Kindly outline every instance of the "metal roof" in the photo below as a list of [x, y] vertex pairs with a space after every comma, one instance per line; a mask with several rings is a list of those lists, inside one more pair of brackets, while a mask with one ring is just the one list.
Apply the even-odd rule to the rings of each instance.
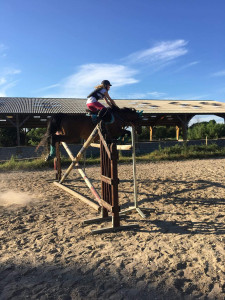
[[[86, 104], [86, 99], [74, 98], [44, 98], [0, 97], [0, 127], [7, 127], [11, 126], [17, 122], [22, 126], [29, 128], [34, 127], [46, 127], [47, 120], [50, 116], [58, 113], [73, 114], [85, 114], [87, 109]], [[204, 100], [141, 100], [135, 99], [131, 100], [118, 99], [114, 100], [119, 107], [128, 107], [143, 111], [144, 117], [142, 124], [151, 126], [160, 125], [180, 125], [184, 119], [188, 122], [193, 116], [202, 114], [209, 115], [213, 114], [225, 118], [225, 103], [216, 101]], [[105, 104], [104, 100], [100, 100], [101, 103]]]
[[132, 107], [138, 110], [143, 110], [143, 113], [148, 114], [218, 114], [225, 113], [225, 103], [209, 100], [202, 100], [198, 101], [194, 100], [149, 100], [116, 100], [116, 102], [120, 107], [125, 106]]
[[4, 97], [0, 97], [0, 113], [8, 113], [6, 114], [14, 113], [21, 114], [19, 113], [26, 114], [45, 114], [68, 113], [74, 113], [76, 114], [85, 113], [85, 109], [86, 107], [85, 103], [85, 99], [65, 98], [18, 98]]
[[[0, 113], [4, 113], [8, 114], [12, 113], [33, 114], [54, 114], [58, 113], [77, 114], [84, 114], [86, 111], [86, 99], [74, 98], [38, 98], [0, 97]], [[128, 100], [118, 99], [114, 101], [120, 107], [132, 107], [138, 110], [143, 110], [143, 113], [152, 114], [162, 114], [168, 113], [172, 114], [176, 113], [207, 114], [218, 114], [225, 113], [225, 103], [211, 100], [203, 100], [199, 101], [193, 100], [134, 100]]]

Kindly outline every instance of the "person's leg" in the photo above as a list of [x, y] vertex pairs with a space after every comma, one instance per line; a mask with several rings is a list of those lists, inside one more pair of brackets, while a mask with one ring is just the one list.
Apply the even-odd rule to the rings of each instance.
[[92, 103], [88, 103], [87, 105], [88, 109], [94, 112], [98, 112], [97, 111], [102, 109], [106, 107], [105, 106], [98, 102], [94, 102]]

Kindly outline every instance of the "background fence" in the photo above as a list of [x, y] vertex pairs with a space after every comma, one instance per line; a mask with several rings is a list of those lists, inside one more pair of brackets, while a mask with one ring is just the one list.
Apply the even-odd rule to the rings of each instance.
[[[36, 153], [35, 151], [35, 147], [29, 146], [22, 146], [18, 147], [0, 147], [0, 161], [10, 160], [13, 155], [15, 158], [22, 159], [37, 158], [43, 155], [47, 154], [47, 148], [40, 147]], [[155, 141], [151, 142], [141, 142], [136, 144], [136, 151], [137, 155], [149, 153], [154, 152], [152, 151], [157, 150], [161, 147], [162, 148], [169, 147], [173, 146], [177, 144], [182, 145], [183, 141]], [[86, 154], [87, 157], [94, 157], [99, 156], [99, 149], [91, 147], [87, 149]], [[218, 139], [216, 140], [208, 140], [208, 145], [214, 143], [221, 147], [225, 147], [225, 139]], [[187, 142], [188, 145], [205, 145], [207, 141], [203, 140], [192, 140]], [[81, 148], [83, 144], [78, 144], [74, 145], [70, 145], [70, 150], [71, 148], [72, 153], [76, 154]], [[121, 151], [123, 156], [131, 155], [132, 151]], [[66, 155], [65, 149], [61, 146], [60, 150], [61, 150], [62, 155]]]

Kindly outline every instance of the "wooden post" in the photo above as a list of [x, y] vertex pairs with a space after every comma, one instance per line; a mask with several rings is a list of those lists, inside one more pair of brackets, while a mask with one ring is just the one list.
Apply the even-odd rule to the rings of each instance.
[[16, 123], [17, 137], [17, 146], [20, 146], [20, 132], [19, 121], [19, 117], [17, 113], [16, 116]]
[[56, 180], [60, 181], [61, 177], [61, 164], [60, 149], [60, 143], [58, 142], [56, 142], [56, 158], [55, 156], [54, 161], [56, 172]]
[[153, 139], [153, 128], [154, 127], [150, 126], [150, 141], [154, 140]]
[[112, 214], [112, 226], [114, 227], [118, 227], [120, 226], [120, 222], [119, 211], [120, 211], [118, 193], [118, 173], [117, 166], [118, 154], [115, 143], [114, 143], [110, 145], [111, 156], [110, 160], [111, 166], [111, 176], [112, 182], [111, 189], [112, 207], [114, 208]]
[[182, 127], [183, 131], [183, 140], [186, 141], [187, 141], [187, 126], [185, 123]]
[[178, 142], [179, 138], [179, 126], [176, 126], [176, 139]]
[[184, 118], [182, 121], [182, 125], [183, 135], [183, 140], [186, 141], [187, 141], [187, 135], [188, 131], [187, 133], [188, 127], [187, 116], [185, 113]]

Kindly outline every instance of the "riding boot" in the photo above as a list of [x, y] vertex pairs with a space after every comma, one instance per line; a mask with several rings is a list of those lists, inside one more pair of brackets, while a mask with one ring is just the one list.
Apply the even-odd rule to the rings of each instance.
[[56, 155], [56, 147], [51, 145], [50, 146], [50, 152], [46, 158], [45, 157], [45, 161], [49, 161], [55, 157]]
[[51, 134], [50, 139], [50, 144], [54, 146], [55, 146], [56, 140], [56, 135], [55, 134]]

